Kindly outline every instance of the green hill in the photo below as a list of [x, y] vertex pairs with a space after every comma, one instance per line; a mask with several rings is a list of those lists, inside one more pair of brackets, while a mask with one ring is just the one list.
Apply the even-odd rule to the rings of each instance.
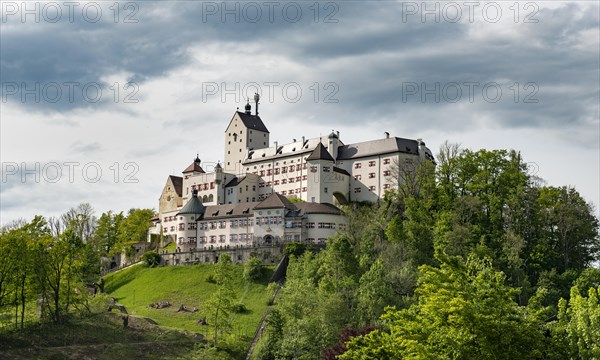
[[[137, 266], [105, 276], [105, 291], [116, 299], [118, 303], [124, 305], [129, 313], [133, 315], [149, 318], [155, 321], [159, 326], [184, 330], [205, 335], [209, 335], [210, 327], [198, 325], [197, 321], [203, 318], [203, 304], [211, 295], [217, 286], [207, 280], [213, 271], [213, 265], [206, 265], [149, 268], [142, 266]], [[251, 283], [243, 279], [243, 266], [235, 265], [235, 281], [234, 285], [238, 301], [246, 307], [247, 311], [233, 315], [232, 321], [232, 332], [245, 346], [249, 345], [260, 321], [267, 308], [268, 301], [272, 295], [267, 289], [268, 280], [273, 272], [273, 268], [267, 268], [261, 281], [257, 283]], [[150, 308], [149, 304], [167, 301], [171, 303], [170, 307], [159, 309]], [[181, 304], [187, 309], [197, 308], [198, 312], [177, 312]]]

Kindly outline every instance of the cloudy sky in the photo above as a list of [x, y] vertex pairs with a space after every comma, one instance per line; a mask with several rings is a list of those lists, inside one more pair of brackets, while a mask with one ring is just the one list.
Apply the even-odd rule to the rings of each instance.
[[271, 133], [271, 140], [284, 143], [303, 136], [316, 137], [336, 129], [345, 143], [381, 138], [385, 130], [395, 136], [424, 140], [434, 153], [445, 139], [473, 149], [519, 149], [531, 171], [551, 185], [574, 185], [597, 210], [600, 202], [600, 52], [598, 1], [556, 2], [398, 2], [394, 1], [258, 2], [133, 1], [129, 2], [31, 2], [1, 1], [0, 43], [1, 99], [0, 119], [2, 168], [0, 222], [4, 224], [14, 219], [58, 215], [82, 202], [92, 203], [98, 214], [108, 210], [125, 211], [133, 207], [157, 207], [160, 193], [169, 173], [178, 175], [199, 154], [206, 169], [223, 158], [223, 133], [234, 111], [258, 89], [262, 96], [260, 114]]

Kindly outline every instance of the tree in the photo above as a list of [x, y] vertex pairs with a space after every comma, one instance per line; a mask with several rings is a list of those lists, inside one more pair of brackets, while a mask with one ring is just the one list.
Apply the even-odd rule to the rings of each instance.
[[244, 265], [244, 272], [243, 277], [248, 281], [256, 281], [260, 280], [263, 274], [263, 268], [262, 261], [258, 258], [252, 255]]
[[155, 214], [154, 210], [150, 209], [130, 209], [126, 218], [119, 222], [118, 233], [118, 243], [116, 247], [117, 252], [125, 250], [133, 244], [137, 242], [142, 242], [146, 241], [149, 226], [151, 225], [151, 219]]
[[578, 359], [596, 359], [600, 358], [600, 304], [599, 297], [600, 287], [596, 288], [589, 288], [587, 298], [581, 295], [579, 290], [576, 286], [571, 289], [570, 300], [561, 299], [559, 305], [558, 322], [553, 325], [553, 339], [557, 344], [556, 348], [564, 350], [563, 358]]
[[114, 214], [111, 210], [102, 214], [99, 219], [92, 240], [94, 249], [98, 254], [105, 255], [111, 254], [113, 248], [117, 243], [121, 237], [120, 234], [121, 222], [123, 221], [124, 217], [122, 212]]
[[512, 300], [518, 291], [505, 285], [505, 275], [493, 269], [490, 259], [469, 257], [465, 266], [460, 258], [451, 258], [439, 253], [440, 268], [421, 266], [422, 277], [417, 288], [418, 303], [403, 311], [389, 308], [383, 317], [384, 329], [374, 331], [364, 336], [354, 338], [347, 344], [349, 351], [340, 356], [340, 359], [402, 359], [423, 359], [427, 358], [452, 359], [530, 359], [539, 358], [541, 354], [540, 347], [543, 336], [538, 324], [529, 320], [525, 312]]
[[226, 332], [230, 329], [230, 317], [233, 311], [236, 297], [233, 287], [233, 265], [231, 258], [228, 254], [221, 254], [218, 262], [215, 266], [214, 273], [214, 277], [217, 287], [205, 305], [205, 310], [207, 314], [207, 318], [208, 324], [213, 326], [213, 346], [216, 348], [219, 334]]

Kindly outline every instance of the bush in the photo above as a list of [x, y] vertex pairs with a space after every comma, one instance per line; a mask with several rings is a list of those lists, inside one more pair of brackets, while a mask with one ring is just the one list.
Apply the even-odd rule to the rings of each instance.
[[157, 252], [153, 251], [148, 251], [142, 255], [142, 260], [145, 264], [146, 266], [151, 267], [159, 266], [161, 258], [159, 254]]
[[307, 249], [306, 244], [299, 242], [291, 242], [285, 245], [284, 255], [287, 256], [293, 255], [297, 257], [300, 257]]
[[207, 276], [206, 281], [209, 283], [216, 284], [216, 280], [214, 274], [213, 275], [212, 273]]
[[240, 303], [237, 303], [233, 305], [232, 310], [235, 313], [244, 313], [248, 312], [248, 310], [244, 304]]
[[262, 261], [258, 258], [253, 256], [248, 260], [244, 266], [244, 271], [243, 275], [246, 280], [251, 281], [259, 281], [262, 277], [264, 270], [262, 265]]

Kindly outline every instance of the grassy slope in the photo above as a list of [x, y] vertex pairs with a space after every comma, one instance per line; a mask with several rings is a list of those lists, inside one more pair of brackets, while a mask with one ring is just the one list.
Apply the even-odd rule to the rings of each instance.
[[75, 319], [65, 324], [57, 324], [40, 323], [29, 326], [26, 331], [5, 333], [0, 336], [0, 359], [114, 359], [118, 358], [169, 359], [185, 358], [193, 351], [194, 345], [190, 338], [176, 331], [166, 331], [138, 319], [130, 318], [129, 327], [123, 328], [120, 315], [113, 313], [103, 313], [81, 319]]
[[[161, 326], [182, 329], [207, 335], [210, 331], [209, 327], [196, 325], [197, 320], [202, 318], [203, 302], [208, 299], [217, 286], [206, 281], [212, 270], [212, 265], [194, 265], [190, 266], [147, 268], [140, 266], [107, 275], [105, 279], [105, 291], [117, 299], [117, 302], [124, 305], [130, 314], [151, 318]], [[272, 273], [272, 269], [268, 270], [261, 283], [247, 283], [242, 278], [243, 268], [240, 264], [235, 266], [236, 276], [235, 289], [241, 303], [245, 305], [249, 311], [243, 314], [235, 314], [232, 323], [234, 334], [239, 335], [248, 345], [267, 307], [267, 302], [271, 295], [266, 291], [267, 281]], [[168, 301], [172, 303], [171, 307], [163, 309], [151, 309], [148, 304], [162, 301]], [[199, 311], [195, 313], [181, 312], [176, 312], [180, 304], [184, 304], [186, 308], [198, 307]]]

